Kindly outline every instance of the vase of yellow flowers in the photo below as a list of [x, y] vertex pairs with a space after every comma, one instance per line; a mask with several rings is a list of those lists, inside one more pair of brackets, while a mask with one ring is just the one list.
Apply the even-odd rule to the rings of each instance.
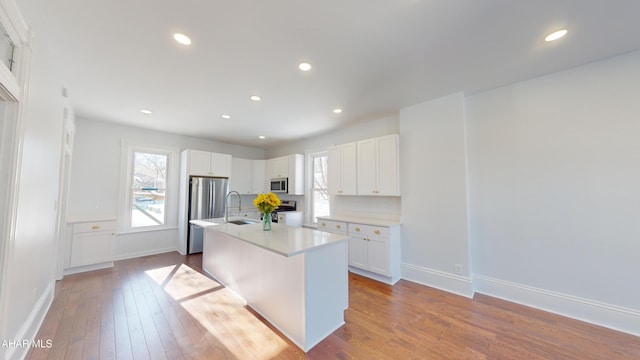
[[253, 202], [255, 206], [263, 215], [263, 231], [271, 231], [271, 213], [277, 208], [278, 208], [281, 202], [277, 195], [271, 192], [267, 193], [263, 193], [257, 195]]

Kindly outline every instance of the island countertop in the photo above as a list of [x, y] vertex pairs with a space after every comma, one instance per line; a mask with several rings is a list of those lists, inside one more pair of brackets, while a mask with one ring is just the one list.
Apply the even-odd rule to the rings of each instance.
[[202, 227], [206, 229], [220, 232], [284, 256], [288, 257], [311, 251], [320, 247], [326, 246], [339, 241], [346, 241], [348, 237], [343, 235], [334, 234], [301, 227], [291, 227], [276, 223], [272, 224], [272, 231], [262, 231], [262, 222], [258, 221], [253, 224], [238, 225], [230, 223], [226, 223], [222, 217], [213, 219], [191, 220], [190, 223]]

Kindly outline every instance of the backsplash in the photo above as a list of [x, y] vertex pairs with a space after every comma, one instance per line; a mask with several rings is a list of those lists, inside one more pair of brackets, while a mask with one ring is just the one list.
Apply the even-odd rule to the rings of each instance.
[[392, 220], [400, 219], [401, 215], [401, 197], [373, 196], [331, 196], [331, 215], [343, 215]]

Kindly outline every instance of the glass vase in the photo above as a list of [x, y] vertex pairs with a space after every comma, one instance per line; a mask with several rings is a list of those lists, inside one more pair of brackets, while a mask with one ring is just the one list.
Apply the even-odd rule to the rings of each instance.
[[263, 231], [271, 231], [272, 227], [272, 217], [271, 213], [267, 212], [268, 213], [264, 213], [263, 218], [262, 225], [263, 223]]

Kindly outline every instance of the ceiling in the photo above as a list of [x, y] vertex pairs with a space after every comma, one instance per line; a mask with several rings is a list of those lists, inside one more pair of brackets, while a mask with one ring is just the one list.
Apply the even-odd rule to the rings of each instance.
[[[55, 56], [78, 117], [110, 121], [175, 133], [264, 148], [334, 130], [350, 123], [396, 113], [397, 109], [456, 92], [470, 94], [640, 49], [640, 1], [634, 0], [329, 0], [319, 1], [297, 0], [170, 0], [16, 0], [35, 36], [48, 44]], [[557, 42], [545, 43], [546, 34], [564, 27], [570, 32]], [[192, 38], [191, 46], [178, 45], [171, 36], [178, 31]], [[296, 66], [304, 60], [312, 64], [312, 70], [303, 73]], [[258, 103], [248, 99], [253, 93], [263, 98]], [[149, 115], [141, 114], [141, 108], [154, 111]], [[341, 114], [333, 114], [335, 108], [344, 109]], [[231, 119], [222, 119], [221, 114], [231, 115]]]

